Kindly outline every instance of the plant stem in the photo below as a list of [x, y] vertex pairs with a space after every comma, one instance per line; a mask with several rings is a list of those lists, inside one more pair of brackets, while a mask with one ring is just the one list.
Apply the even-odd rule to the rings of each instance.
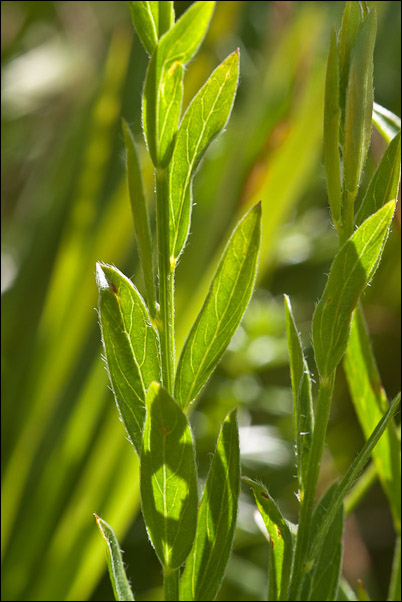
[[175, 358], [174, 315], [174, 267], [171, 266], [169, 248], [170, 248], [169, 229], [168, 175], [166, 169], [156, 168], [157, 219], [158, 259], [159, 281], [159, 305], [160, 303], [159, 329], [161, 348], [162, 376], [162, 383], [169, 393], [173, 393]]
[[342, 214], [342, 230], [340, 236], [340, 245], [346, 242], [347, 239], [353, 234], [354, 228], [354, 205], [357, 192], [350, 192], [345, 190], [343, 195]]
[[345, 504], [345, 515], [348, 516], [359, 504], [364, 498], [368, 490], [373, 486], [376, 481], [378, 477], [377, 469], [372, 462], [365, 471], [360, 477], [353, 488], [344, 500]]
[[164, 567], [163, 575], [164, 581], [164, 593], [165, 601], [175, 601], [179, 600], [179, 585], [180, 569], [172, 569], [168, 567]]
[[320, 379], [320, 384], [311, 449], [310, 451], [304, 491], [304, 496], [301, 502], [301, 506], [294, 562], [289, 592], [289, 600], [298, 600], [299, 592], [304, 574], [310, 567], [304, 566], [310, 542], [309, 538], [311, 529], [313, 510], [316, 490], [328, 421], [334, 383], [335, 372], [329, 377], [324, 377]]

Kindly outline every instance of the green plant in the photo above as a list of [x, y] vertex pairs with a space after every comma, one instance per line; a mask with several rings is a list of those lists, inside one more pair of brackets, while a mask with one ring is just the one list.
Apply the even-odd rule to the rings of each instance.
[[[172, 2], [134, 2], [129, 2], [133, 24], [150, 58], [144, 87], [142, 110], [144, 135], [154, 168], [156, 187], [156, 231], [150, 226], [138, 152], [129, 126], [123, 121], [129, 190], [145, 290], [145, 301], [130, 280], [114, 267], [98, 262], [99, 315], [107, 366], [117, 405], [131, 442], [140, 459], [142, 511], [150, 540], [162, 566], [166, 600], [197, 600], [216, 598], [232, 548], [239, 492], [240, 462], [236, 410], [230, 412], [222, 426], [199, 507], [195, 447], [186, 412], [209, 378], [238, 327], [250, 299], [256, 275], [261, 235], [261, 203], [256, 204], [237, 225], [226, 247], [200, 313], [188, 335], [176, 366], [174, 282], [177, 263], [188, 240], [192, 205], [192, 177], [208, 145], [224, 127], [230, 115], [238, 80], [238, 52], [233, 53], [216, 69], [191, 102], [180, 122], [185, 65], [195, 54], [207, 30], [215, 2], [195, 2], [175, 24]], [[319, 379], [318, 401], [314, 412], [310, 374], [287, 297], [286, 302], [287, 330], [292, 382], [300, 507], [299, 528], [289, 525], [263, 485], [248, 479], [270, 536], [269, 600], [337, 599], [342, 552], [343, 501], [372, 453], [392, 507], [396, 526], [400, 528], [400, 509], [394, 487], [398, 480], [397, 438], [392, 418], [398, 406], [399, 396], [388, 406], [379, 386], [372, 399], [374, 420], [361, 411], [367, 442], [343, 478], [328, 490], [315, 508], [314, 502], [337, 366], [344, 357], [354, 403], [358, 406], [362, 389], [375, 378], [379, 381], [361, 311], [355, 307], [378, 266], [392, 220], [399, 179], [400, 133], [392, 140], [356, 212], [355, 203], [369, 147], [373, 106], [372, 59], [376, 31], [375, 8], [369, 12], [365, 3], [347, 2], [339, 38], [333, 34], [328, 62], [324, 128], [324, 155], [331, 212], [341, 245], [333, 261], [326, 287], [313, 316], [313, 344]], [[99, 516], [96, 520], [108, 545], [108, 565], [117, 600], [133, 599], [114, 532]], [[153, 237], [157, 242], [157, 270], [153, 260]], [[399, 573], [396, 565], [392, 588], [396, 591]], [[357, 376], [352, 372], [359, 361]]]

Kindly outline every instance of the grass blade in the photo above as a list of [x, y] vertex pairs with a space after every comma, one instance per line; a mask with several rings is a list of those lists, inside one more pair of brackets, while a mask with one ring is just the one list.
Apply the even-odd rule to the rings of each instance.
[[151, 382], [160, 378], [159, 344], [157, 332], [151, 323], [147, 308], [133, 284], [117, 268], [97, 263], [97, 282], [99, 293], [99, 312], [102, 335], [110, 380], [118, 408], [130, 439], [139, 454], [141, 449], [142, 431], [145, 414], [145, 402], [146, 392]]
[[191, 549], [196, 531], [197, 511], [197, 485], [193, 438], [187, 419], [182, 410], [172, 397], [155, 381], [149, 388], [146, 402], [147, 410], [141, 454], [141, 488], [142, 510], [148, 533], [160, 562], [165, 568], [176, 569], [184, 562]]
[[294, 421], [294, 429], [296, 445], [297, 467], [299, 486], [302, 497], [304, 489], [304, 479], [307, 468], [308, 460], [308, 455], [311, 444], [311, 440], [314, 424], [311, 387], [311, 378], [307, 363], [304, 357], [300, 337], [293, 317], [292, 310], [289, 298], [285, 295], [286, 326], [290, 364], [291, 377], [293, 397]]
[[286, 521], [283, 517], [278, 507], [264, 486], [246, 477], [242, 477], [243, 481], [252, 487], [257, 506], [268, 532], [270, 538], [271, 548], [269, 575], [269, 594], [268, 599], [274, 601], [283, 600], [287, 600], [287, 592], [292, 564], [293, 546], [293, 538], [289, 527]]
[[231, 112], [238, 83], [239, 65], [239, 54], [237, 50], [227, 58], [212, 74], [192, 101], [185, 114], [178, 130], [175, 147], [169, 169], [169, 194], [171, 201], [170, 228], [170, 252], [171, 260], [177, 260], [185, 245], [189, 233], [192, 198], [192, 180], [197, 166], [211, 141], [220, 133], [227, 123]]
[[184, 407], [194, 400], [214, 369], [237, 329], [251, 296], [256, 275], [261, 237], [261, 204], [259, 203], [240, 221], [227, 245], [203, 306], [193, 326], [182, 350], [177, 370], [175, 386], [176, 399]]
[[328, 377], [333, 373], [345, 352], [350, 333], [352, 314], [362, 292], [373, 276], [380, 260], [383, 248], [387, 238], [395, 207], [395, 202], [389, 202], [361, 225], [340, 249], [333, 262], [324, 292], [315, 310], [313, 320], [313, 340], [316, 363], [321, 377]]
[[356, 216], [355, 223], [359, 226], [366, 219], [389, 201], [397, 199], [399, 185], [401, 172], [401, 134], [400, 130], [390, 143], [383, 156], [381, 161], [372, 178]]
[[106, 543], [107, 557], [109, 573], [115, 596], [115, 599], [121, 601], [133, 601], [134, 597], [125, 572], [122, 556], [117, 538], [112, 528], [105, 521], [95, 514], [96, 521], [100, 531]]
[[220, 588], [232, 548], [237, 516], [240, 476], [240, 459], [239, 440], [236, 409], [226, 417], [221, 429], [203, 493], [199, 509], [196, 536], [192, 550], [184, 570], [180, 590], [180, 600], [214, 600]]

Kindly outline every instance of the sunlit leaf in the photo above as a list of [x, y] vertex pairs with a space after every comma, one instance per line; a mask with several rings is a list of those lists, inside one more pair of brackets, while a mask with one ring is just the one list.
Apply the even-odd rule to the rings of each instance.
[[121, 601], [133, 601], [134, 597], [125, 572], [122, 556], [117, 538], [112, 528], [101, 518], [95, 514], [96, 521], [100, 531], [105, 541], [106, 545], [107, 558], [109, 573], [116, 600]]
[[174, 151], [169, 167], [169, 196], [171, 200], [170, 227], [170, 257], [176, 261], [184, 246], [189, 232], [192, 201], [192, 181], [196, 168], [208, 146], [224, 127], [230, 115], [238, 82], [239, 64], [239, 54], [237, 50], [227, 58], [212, 74], [192, 101], [183, 118], [178, 131]]
[[134, 286], [120, 271], [113, 267], [97, 263], [97, 282], [99, 293], [99, 309], [100, 323], [109, 376], [118, 408], [130, 439], [138, 454], [141, 448], [142, 432], [145, 415], [145, 401], [146, 393], [151, 382], [160, 378], [160, 366], [158, 337], [143, 300]]
[[364, 222], [346, 242], [341, 248], [333, 261], [326, 286], [323, 294], [315, 310], [313, 320], [313, 340], [316, 363], [321, 377], [328, 377], [333, 373], [344, 354], [350, 333], [352, 314], [362, 292], [373, 277], [381, 257], [382, 251], [388, 235], [389, 229], [395, 208], [395, 202], [391, 201]]
[[148, 1], [136, 0], [128, 2], [133, 24], [141, 41], [150, 56], [152, 55], [160, 37], [169, 30], [174, 21], [174, 14], [173, 1]]
[[178, 365], [175, 384], [175, 395], [180, 404], [185, 407], [195, 398], [210, 376], [237, 329], [250, 299], [255, 281], [261, 237], [261, 205], [257, 204], [239, 223], [227, 245], [203, 306], [192, 328], [183, 348]]

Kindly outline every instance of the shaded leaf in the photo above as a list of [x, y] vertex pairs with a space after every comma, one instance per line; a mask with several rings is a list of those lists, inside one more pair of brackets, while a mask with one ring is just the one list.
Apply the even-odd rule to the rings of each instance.
[[175, 396], [182, 407], [186, 407], [198, 394], [209, 378], [239, 325], [252, 293], [256, 274], [261, 236], [261, 204], [259, 203], [239, 222], [227, 245], [211, 285], [208, 295], [184, 345], [178, 365], [175, 384]]
[[96, 270], [97, 284], [99, 292], [99, 311], [100, 323], [109, 376], [118, 408], [130, 439], [139, 454], [141, 447], [142, 431], [145, 415], [145, 400], [147, 390], [152, 381], [160, 378], [159, 348], [157, 332], [151, 323], [150, 316], [142, 298], [130, 280], [115, 268], [101, 263], [97, 263]]
[[308, 462], [308, 453], [310, 448], [314, 422], [311, 387], [311, 378], [307, 363], [304, 357], [300, 337], [295, 323], [289, 298], [285, 294], [286, 327], [289, 355], [292, 386], [294, 415], [294, 429], [296, 445], [297, 466], [299, 485], [300, 490], [304, 491], [304, 478], [306, 473]]
[[328, 58], [326, 80], [324, 115], [324, 161], [326, 173], [326, 181], [330, 207], [333, 221], [336, 225], [340, 222], [341, 216], [341, 208], [342, 196], [341, 183], [340, 140], [340, 126], [341, 120], [339, 59], [335, 31], [332, 32], [330, 49]]
[[328, 377], [334, 372], [345, 351], [349, 336], [351, 325], [352, 314], [362, 292], [373, 276], [380, 260], [383, 248], [387, 238], [395, 207], [395, 202], [389, 202], [361, 225], [339, 250], [333, 262], [324, 292], [315, 310], [313, 320], [313, 341], [316, 364], [321, 377]]
[[232, 548], [237, 516], [240, 476], [240, 459], [239, 440], [236, 409], [226, 417], [221, 429], [203, 493], [199, 509], [196, 535], [191, 553], [187, 560], [183, 574], [180, 590], [180, 600], [214, 600], [220, 588]]
[[144, 193], [140, 162], [133, 135], [127, 123], [123, 119], [123, 131], [127, 157], [127, 173], [128, 185], [135, 230], [142, 270], [146, 291], [148, 306], [151, 316], [155, 318], [156, 312], [156, 298], [154, 278], [152, 240], [149, 222], [148, 211]]
[[270, 540], [271, 548], [269, 574], [269, 594], [268, 599], [274, 601], [287, 599], [287, 594], [292, 563], [293, 547], [293, 538], [288, 524], [281, 514], [280, 510], [263, 485], [246, 477], [241, 479], [252, 487], [257, 506], [268, 532]]
[[377, 28], [375, 8], [373, 8], [362, 25], [357, 35], [350, 57], [350, 64], [346, 94], [343, 155], [344, 161], [344, 176], [345, 190], [353, 194], [357, 191], [370, 144], [371, 134], [371, 126], [374, 96], [373, 87], [373, 55]]
[[359, 225], [372, 214], [389, 201], [397, 199], [401, 170], [401, 135], [399, 131], [390, 143], [383, 156], [371, 180], [356, 216], [355, 223]]
[[173, 1], [147, 1], [135, 0], [128, 3], [134, 27], [142, 43], [149, 55], [152, 55], [160, 37], [169, 30], [174, 21], [174, 12]]
[[238, 81], [239, 65], [239, 54], [237, 50], [227, 58], [212, 74], [190, 104], [182, 120], [178, 131], [174, 150], [169, 169], [169, 194], [171, 201], [170, 226], [170, 255], [172, 259], [177, 259], [184, 247], [189, 231], [192, 200], [192, 180], [195, 170], [208, 146], [224, 127], [229, 118], [233, 104]]
[[143, 98], [143, 127], [150, 155], [155, 166], [163, 167], [167, 165], [171, 157], [182, 105], [184, 65], [194, 56], [204, 37], [214, 10], [215, 2], [207, 1], [199, 1], [192, 5], [166, 34], [162, 36], [153, 54], [147, 70]]
[[117, 538], [112, 528], [105, 521], [95, 514], [97, 524], [106, 544], [107, 558], [109, 573], [116, 600], [121, 601], [133, 601], [134, 597], [125, 572], [122, 556]]
[[[354, 313], [350, 338], [344, 358], [344, 367], [352, 400], [363, 431], [367, 439], [387, 408], [387, 399], [381, 381], [374, 357], [369, 335], [360, 307], [357, 307]], [[400, 454], [400, 445], [395, 424], [391, 423], [389, 427], [374, 449], [372, 454], [376, 469], [383, 488], [388, 498], [396, 529], [400, 531], [401, 519], [401, 496], [400, 481], [401, 477]]]
[[142, 510], [148, 533], [161, 564], [172, 569], [180, 567], [191, 550], [195, 534], [197, 517], [197, 485], [193, 438], [187, 419], [182, 410], [170, 395], [158, 383], [152, 383], [149, 389], [146, 402], [147, 409], [141, 454], [141, 488]]

